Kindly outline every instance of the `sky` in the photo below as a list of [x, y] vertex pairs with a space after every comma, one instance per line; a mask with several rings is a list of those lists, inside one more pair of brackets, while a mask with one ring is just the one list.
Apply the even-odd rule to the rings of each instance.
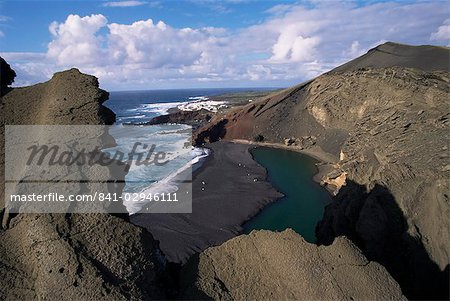
[[381, 1], [305, 0], [301, 1], [211, 0], [157, 1], [136, 0], [116, 1], [0, 1], [0, 54], [17, 73], [16, 86], [28, 85], [47, 80], [56, 72], [75, 67], [81, 71], [98, 77], [102, 88], [109, 90], [128, 90], [231, 87], [286, 87], [312, 78], [362, 54], [387, 41], [416, 45], [428, 44], [450, 46], [450, 1]]

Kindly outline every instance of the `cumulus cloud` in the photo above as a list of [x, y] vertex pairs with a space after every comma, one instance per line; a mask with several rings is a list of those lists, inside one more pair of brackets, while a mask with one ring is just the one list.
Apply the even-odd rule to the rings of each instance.
[[205, 86], [209, 83], [220, 82], [224, 85], [287, 85], [306, 80], [360, 55], [379, 44], [387, 40], [410, 44], [423, 44], [431, 40], [448, 44], [450, 22], [446, 13], [445, 4], [438, 2], [407, 4], [386, 2], [357, 6], [349, 2], [343, 2], [338, 5], [333, 2], [326, 5], [290, 5], [276, 6], [267, 12], [267, 18], [261, 23], [236, 30], [212, 27], [188, 28], [176, 28], [162, 21], [149, 20], [139, 20], [130, 24], [111, 23], [104, 15], [79, 16], [70, 14], [63, 23], [54, 22], [48, 27], [53, 38], [44, 57], [28, 58], [32, 65], [26, 66], [27, 62], [19, 61], [14, 62], [22, 72], [37, 72], [27, 77], [31, 80], [37, 77], [39, 63], [45, 64], [41, 77], [49, 76], [50, 71], [75, 66], [86, 72], [98, 76], [105, 88], [125, 89], [140, 88]]
[[147, 4], [147, 2], [141, 1], [113, 1], [109, 2], [106, 2], [102, 4], [102, 6], [107, 7], [132, 7], [139, 6]]
[[102, 64], [105, 51], [101, 45], [102, 41], [102, 37], [97, 35], [98, 30], [107, 25], [107, 19], [102, 15], [94, 15], [82, 17], [75, 15], [69, 15], [64, 23], [60, 23], [54, 22], [49, 25], [49, 30], [55, 40], [49, 42], [47, 56], [55, 61], [59, 66], [71, 65]]
[[108, 25], [109, 30], [108, 45], [108, 50], [112, 58], [113, 62], [121, 64], [139, 64], [148, 68], [160, 68], [164, 66], [175, 67], [179, 67], [191, 65], [201, 58], [202, 54], [208, 46], [216, 37], [217, 32], [209, 29], [194, 29], [188, 28], [176, 29], [171, 27], [160, 21], [154, 24], [152, 20], [148, 19], [149, 20], [136, 22], [130, 25], [126, 25], [114, 23]]
[[450, 44], [450, 19], [448, 19], [443, 22], [443, 23], [437, 30], [437, 31], [432, 33], [430, 39], [436, 41], [443, 41], [449, 44]]
[[303, 37], [295, 33], [289, 32], [284, 32], [280, 34], [280, 35], [276, 43], [272, 48], [272, 54], [271, 61], [276, 62], [295, 62], [310, 61], [314, 58], [316, 50], [316, 46], [320, 43], [320, 37]]

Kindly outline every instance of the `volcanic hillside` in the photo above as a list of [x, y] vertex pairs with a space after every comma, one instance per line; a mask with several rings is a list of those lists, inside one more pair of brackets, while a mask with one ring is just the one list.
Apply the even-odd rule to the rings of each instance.
[[241, 139], [289, 145], [297, 149], [308, 149], [336, 158], [330, 172], [322, 178], [323, 183], [331, 183], [336, 195], [334, 202], [327, 207], [324, 217], [316, 230], [320, 243], [331, 244], [336, 236], [346, 235], [359, 245], [368, 257], [384, 264], [406, 292], [408, 297], [431, 293], [437, 297], [448, 296], [448, 275], [450, 242], [449, 157], [449, 128], [450, 106], [449, 98], [450, 66], [450, 49], [443, 47], [402, 45], [388, 42], [373, 49], [366, 54], [314, 79], [238, 108], [222, 116], [218, 116], [196, 133], [195, 139], [198, 144], [209, 141]]

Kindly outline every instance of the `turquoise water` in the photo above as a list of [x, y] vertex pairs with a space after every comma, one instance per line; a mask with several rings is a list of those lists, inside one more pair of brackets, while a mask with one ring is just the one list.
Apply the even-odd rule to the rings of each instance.
[[268, 170], [268, 179], [276, 189], [284, 194], [284, 197], [267, 206], [256, 216], [244, 225], [244, 232], [248, 233], [252, 230], [263, 229], [275, 231], [281, 231], [287, 228], [291, 228], [304, 237], [307, 241], [312, 243], [316, 241], [315, 228], [318, 221], [322, 219], [325, 206], [331, 201], [331, 197], [327, 191], [312, 179], [317, 170], [315, 164], [317, 160], [299, 153], [280, 149], [262, 147], [258, 147], [252, 151], [254, 159], [260, 164]]

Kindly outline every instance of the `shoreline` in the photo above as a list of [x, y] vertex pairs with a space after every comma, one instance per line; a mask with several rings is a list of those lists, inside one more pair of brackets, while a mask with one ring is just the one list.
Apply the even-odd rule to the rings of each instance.
[[267, 180], [267, 170], [254, 160], [248, 148], [253, 146], [222, 141], [206, 145], [212, 152], [195, 172], [192, 178], [192, 213], [182, 214], [155, 214], [149, 213], [132, 215], [129, 220], [134, 224], [146, 228], [160, 243], [160, 247], [169, 262], [184, 264], [191, 256], [209, 247], [218, 245], [242, 233], [243, 224], [255, 216], [268, 204], [277, 200], [283, 196]]
[[[281, 149], [295, 152], [303, 154], [311, 157], [317, 160], [316, 166], [317, 170], [312, 179], [316, 182], [321, 184], [322, 177], [334, 169], [334, 165], [339, 162], [339, 158], [331, 154], [324, 151], [319, 147], [317, 146], [307, 149], [301, 149], [295, 146], [287, 146], [283, 144], [278, 143], [274, 143], [256, 142], [243, 139], [234, 139], [229, 141], [232, 143], [251, 145], [255, 147], [265, 147]], [[321, 185], [325, 189], [332, 195], [334, 195], [332, 190], [327, 187], [328, 186]]]
[[279, 143], [257, 142], [252, 141], [243, 139], [234, 139], [232, 140], [228, 140], [232, 143], [252, 145], [266, 147], [271, 147], [275, 148], [284, 149], [297, 152], [307, 155], [314, 158], [323, 163], [330, 164], [335, 164], [339, 159], [338, 157], [324, 151], [320, 147], [316, 146], [311, 148], [305, 149], [301, 149], [296, 146], [287, 146], [283, 144]]
[[[280, 199], [285, 195], [270, 183], [267, 169], [255, 160], [251, 150], [258, 147], [268, 147], [294, 151], [293, 147], [289, 147], [277, 144], [261, 143], [253, 143], [249, 141], [235, 140], [233, 141], [221, 141], [201, 146], [210, 150], [210, 153], [192, 175], [193, 194], [192, 205], [192, 213], [187, 214], [155, 213], [138, 213], [129, 217], [131, 222], [146, 229], [160, 242], [160, 247], [169, 262], [183, 264], [192, 256], [210, 247], [220, 245], [226, 241], [243, 233], [243, 225], [256, 216], [268, 206]], [[319, 152], [306, 152], [298, 149], [295, 151], [316, 159], [320, 163], [316, 163], [317, 171], [312, 180], [318, 182], [316, 176], [324, 170], [324, 166], [329, 166], [331, 159], [326, 162], [318, 158], [328, 159], [332, 156], [324, 156]]]
[[[302, 149], [296, 146], [288, 146], [278, 143], [256, 142], [240, 139], [234, 140], [226, 140], [204, 145], [210, 152], [192, 174], [192, 213], [187, 214], [173, 213], [137, 213], [130, 216], [130, 221], [134, 224], [144, 228], [151, 233], [160, 243], [160, 247], [169, 262], [183, 264], [193, 255], [200, 252], [209, 247], [219, 245], [230, 239], [243, 233], [243, 226], [263, 211], [266, 207], [282, 198], [284, 194], [275, 188], [268, 178], [268, 170], [255, 160], [251, 150], [258, 147], [276, 148], [296, 152], [308, 156], [318, 161], [315, 165], [316, 169], [311, 181], [321, 184], [321, 178], [332, 169], [332, 165], [338, 162], [339, 158], [322, 150], [317, 146], [307, 149]], [[250, 172], [245, 173], [259, 179], [255, 182], [240, 178], [239, 171], [240, 165], [250, 167]], [[212, 191], [208, 193], [212, 181], [216, 182]], [[320, 185], [332, 195], [332, 191], [324, 185]], [[239, 201], [246, 201], [245, 208]]]

